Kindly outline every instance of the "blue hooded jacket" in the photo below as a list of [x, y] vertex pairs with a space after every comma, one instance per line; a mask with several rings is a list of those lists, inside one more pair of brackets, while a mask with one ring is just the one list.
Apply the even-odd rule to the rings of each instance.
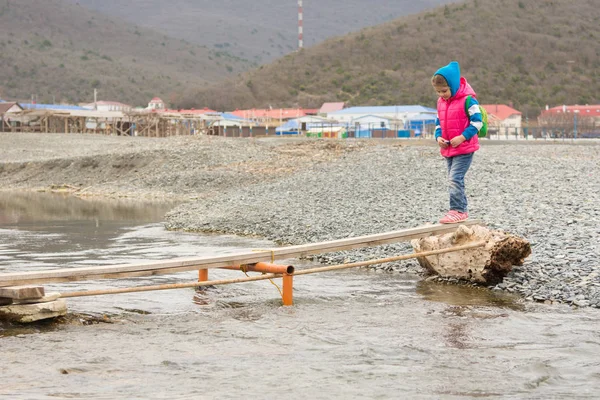
[[[448, 83], [451, 91], [451, 96], [455, 96], [461, 85], [461, 75], [459, 63], [454, 60], [447, 65], [438, 69], [434, 75], [440, 75], [444, 77]], [[471, 97], [470, 102], [467, 106], [469, 110], [469, 116], [470, 124], [463, 133], [463, 136], [468, 140], [477, 134], [482, 125], [482, 116], [478, 107], [472, 108], [475, 105], [479, 106], [479, 104], [475, 97]], [[439, 119], [437, 117], [436, 122], [435, 139], [442, 135], [442, 132]], [[462, 78], [467, 86], [466, 78]], [[471, 114], [471, 110], [475, 111]]]
[[444, 77], [448, 83], [451, 90], [451, 95], [454, 96], [457, 92], [460, 86], [460, 80], [461, 76], [459, 62], [453, 61], [447, 65], [438, 69], [434, 75], [440, 75]]

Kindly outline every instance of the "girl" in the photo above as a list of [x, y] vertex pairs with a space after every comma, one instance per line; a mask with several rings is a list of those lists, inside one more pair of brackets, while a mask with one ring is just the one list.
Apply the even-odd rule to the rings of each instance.
[[[448, 169], [450, 208], [446, 215], [440, 219], [439, 223], [456, 223], [468, 219], [468, 206], [465, 191], [464, 178], [471, 164], [474, 152], [479, 149], [478, 133], [483, 125], [480, 109], [476, 98], [476, 94], [465, 78], [460, 76], [460, 68], [458, 62], [453, 61], [438, 70], [432, 78], [432, 84], [438, 96], [435, 138], [440, 148], [441, 155], [446, 159]], [[470, 103], [466, 104], [468, 97]]]

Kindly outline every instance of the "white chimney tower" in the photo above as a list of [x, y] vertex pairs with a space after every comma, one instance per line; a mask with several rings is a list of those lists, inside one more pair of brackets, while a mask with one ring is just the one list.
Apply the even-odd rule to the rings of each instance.
[[298, 43], [299, 49], [303, 49], [303, 2], [302, 0], [298, 0]]

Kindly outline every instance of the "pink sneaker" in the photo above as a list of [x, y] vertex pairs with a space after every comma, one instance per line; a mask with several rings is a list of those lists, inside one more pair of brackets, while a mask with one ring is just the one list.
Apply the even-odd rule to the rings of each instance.
[[468, 213], [464, 213], [454, 210], [450, 210], [444, 217], [439, 220], [439, 223], [444, 224], [449, 224], [456, 223], [464, 221], [468, 219]]

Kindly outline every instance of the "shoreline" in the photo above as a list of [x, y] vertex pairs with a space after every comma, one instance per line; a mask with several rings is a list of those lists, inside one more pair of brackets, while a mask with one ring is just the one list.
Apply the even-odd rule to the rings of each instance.
[[[423, 140], [345, 140], [289, 138], [237, 139], [213, 137], [130, 138], [89, 135], [1, 134], [0, 139], [0, 183], [4, 190], [34, 190], [60, 184], [89, 196], [187, 200], [166, 214], [165, 225], [168, 229], [223, 233], [262, 237], [284, 244], [300, 244], [377, 233], [418, 226], [435, 221], [446, 211], [447, 198], [444, 163], [434, 143]], [[517, 145], [485, 140], [466, 178], [471, 217], [484, 220], [489, 228], [505, 230], [531, 241], [533, 253], [522, 267], [516, 267], [503, 282], [492, 289], [516, 293], [529, 300], [600, 308], [600, 248], [598, 242], [600, 219], [600, 177], [600, 146], [521, 142]], [[385, 257], [413, 250], [408, 243], [321, 255], [317, 259], [326, 264]], [[419, 274], [422, 268], [414, 261], [380, 266], [389, 271]]]

